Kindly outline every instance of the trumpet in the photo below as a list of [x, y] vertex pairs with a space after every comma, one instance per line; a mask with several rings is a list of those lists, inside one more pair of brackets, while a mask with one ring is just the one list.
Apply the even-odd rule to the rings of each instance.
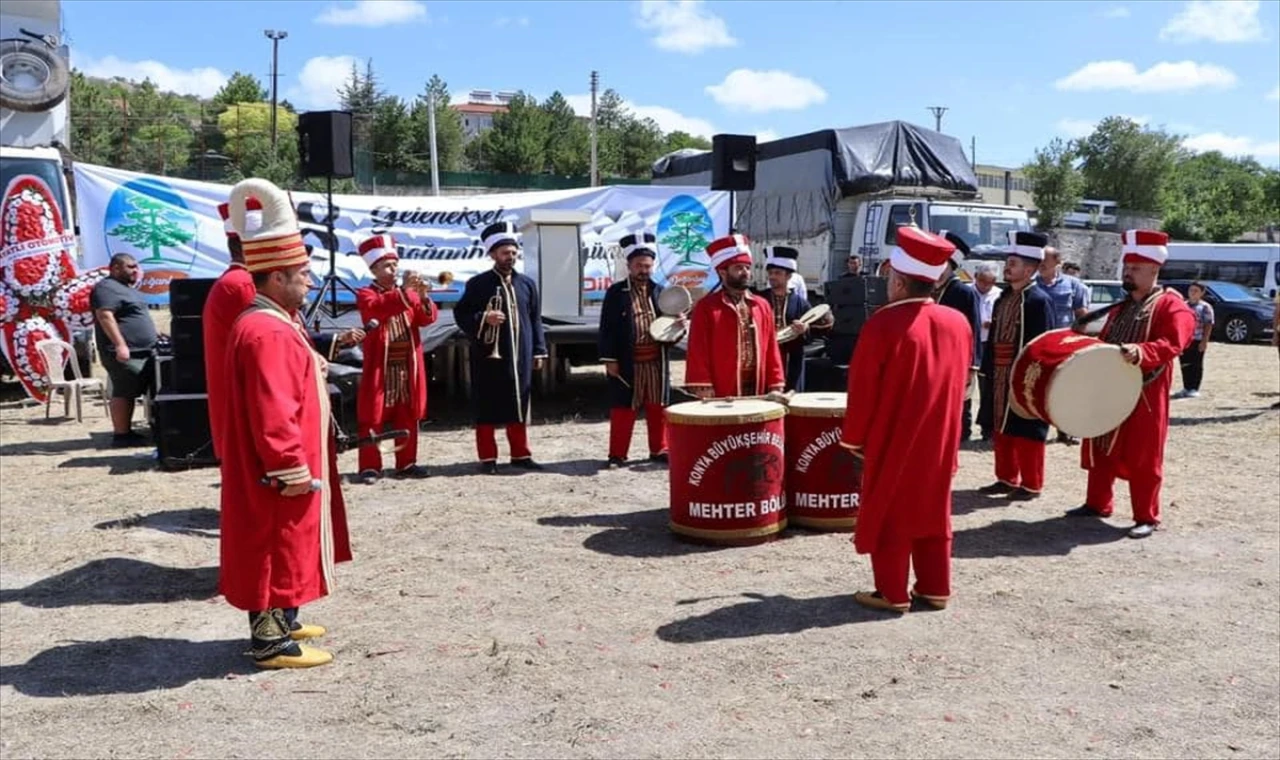
[[[443, 271], [429, 279], [411, 270], [400, 270], [397, 275], [399, 285], [403, 286], [412, 281], [417, 287], [425, 292], [433, 290], [432, 279], [442, 287], [446, 287], [454, 281], [454, 276], [452, 272], [448, 271]], [[410, 280], [410, 275], [414, 276]]]
[[493, 346], [487, 358], [492, 359], [500, 359], [499, 338], [501, 325], [490, 324], [487, 320], [487, 314], [492, 311], [502, 312], [503, 308], [503, 299], [501, 294], [496, 294], [490, 298], [482, 318], [481, 340], [483, 344]]

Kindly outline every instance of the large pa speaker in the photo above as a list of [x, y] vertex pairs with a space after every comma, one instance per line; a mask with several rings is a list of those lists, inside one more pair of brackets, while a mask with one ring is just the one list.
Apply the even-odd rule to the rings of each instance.
[[175, 357], [202, 357], [204, 353], [203, 340], [203, 321], [199, 316], [193, 317], [173, 317], [170, 323], [171, 355]]
[[169, 360], [161, 369], [162, 388], [167, 388], [178, 394], [202, 394], [207, 392], [206, 368], [203, 356], [197, 355], [178, 355]]
[[175, 470], [206, 466], [216, 466], [218, 462], [213, 453], [209, 422], [207, 394], [158, 394], [153, 401], [152, 431], [160, 465], [164, 470]]
[[872, 276], [858, 276], [854, 277], [843, 277], [824, 284], [823, 293], [825, 301], [833, 307], [842, 305], [855, 306], [881, 306], [887, 304], [887, 278]]
[[170, 282], [169, 291], [170, 304], [169, 309], [172, 317], [198, 317], [202, 315], [203, 306], [216, 279], [208, 278], [199, 278], [195, 279], [175, 279]]
[[718, 134], [713, 136], [712, 161], [712, 178], [710, 189], [726, 191], [751, 191], [755, 190], [756, 154], [757, 138], [753, 135]]
[[352, 113], [343, 111], [317, 111], [303, 113], [298, 116], [299, 152], [301, 173], [303, 177], [331, 177], [335, 179], [354, 177], [352, 129]]

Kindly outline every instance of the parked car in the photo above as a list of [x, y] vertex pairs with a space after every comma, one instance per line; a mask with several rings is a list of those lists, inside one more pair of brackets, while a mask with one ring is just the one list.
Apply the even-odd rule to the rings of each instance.
[[[1258, 296], [1249, 288], [1236, 283], [1212, 280], [1200, 281], [1206, 288], [1205, 299], [1214, 310], [1215, 320], [1213, 339], [1231, 343], [1242, 344], [1261, 339], [1270, 339], [1274, 331], [1275, 304]], [[1162, 282], [1186, 296], [1192, 280], [1171, 280]]]
[[[1083, 282], [1090, 290], [1090, 309], [1098, 309], [1123, 300], [1127, 295], [1120, 281], [1084, 280]], [[1089, 335], [1098, 335], [1106, 319], [1099, 317], [1085, 326], [1085, 333]]]

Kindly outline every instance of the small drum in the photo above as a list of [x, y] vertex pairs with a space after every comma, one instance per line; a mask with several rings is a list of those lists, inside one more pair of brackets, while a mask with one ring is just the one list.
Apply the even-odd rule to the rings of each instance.
[[662, 314], [669, 316], [677, 316], [690, 310], [693, 300], [690, 291], [681, 285], [671, 285], [663, 289], [658, 298], [658, 307]]
[[791, 398], [785, 423], [786, 441], [786, 471], [788, 515], [792, 524], [812, 529], [833, 532], [850, 532], [854, 530], [859, 506], [862, 470], [861, 461], [839, 443], [846, 409], [847, 393], [800, 393]]
[[776, 539], [786, 525], [784, 438], [784, 405], [755, 398], [680, 403], [665, 410], [669, 433], [670, 529], [679, 536], [697, 542], [725, 545], [749, 545]]
[[1119, 346], [1067, 329], [1047, 331], [1032, 340], [1016, 358], [1011, 369], [1010, 397], [1012, 409], [1022, 416], [1047, 422], [1066, 434], [1081, 438], [1097, 437], [1112, 431], [1124, 422], [1136, 406], [1142, 390], [1142, 375], [1139, 368], [1125, 361]]
[[[799, 317], [799, 321], [810, 327], [815, 324], [823, 320], [831, 313], [831, 307], [827, 304], [820, 304], [812, 308]], [[777, 332], [777, 342], [784, 343], [799, 337], [799, 336], [790, 325], [786, 325]]]
[[668, 316], [658, 316], [651, 322], [649, 331], [652, 338], [659, 343], [678, 343], [685, 333], [685, 328], [680, 325], [676, 317]]

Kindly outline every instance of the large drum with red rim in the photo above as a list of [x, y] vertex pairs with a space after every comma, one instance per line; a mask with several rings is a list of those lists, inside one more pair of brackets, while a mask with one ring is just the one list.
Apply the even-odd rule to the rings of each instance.
[[667, 408], [671, 530], [681, 537], [698, 542], [729, 545], [756, 544], [776, 538], [786, 526], [784, 435], [785, 406], [760, 399], [730, 399], [682, 403]]
[[862, 475], [861, 461], [840, 445], [847, 400], [847, 393], [800, 393], [791, 398], [785, 423], [786, 437], [786, 473], [788, 517], [791, 524], [817, 530], [836, 532], [851, 532], [856, 524]]
[[1096, 437], [1112, 431], [1125, 421], [1133, 410], [1141, 394], [1142, 378], [1140, 368], [1125, 361], [1119, 346], [1067, 329], [1046, 332], [1032, 340], [1015, 359], [1010, 376], [1010, 399], [1012, 409], [1022, 416], [1047, 422], [1066, 434], [1082, 438]]

